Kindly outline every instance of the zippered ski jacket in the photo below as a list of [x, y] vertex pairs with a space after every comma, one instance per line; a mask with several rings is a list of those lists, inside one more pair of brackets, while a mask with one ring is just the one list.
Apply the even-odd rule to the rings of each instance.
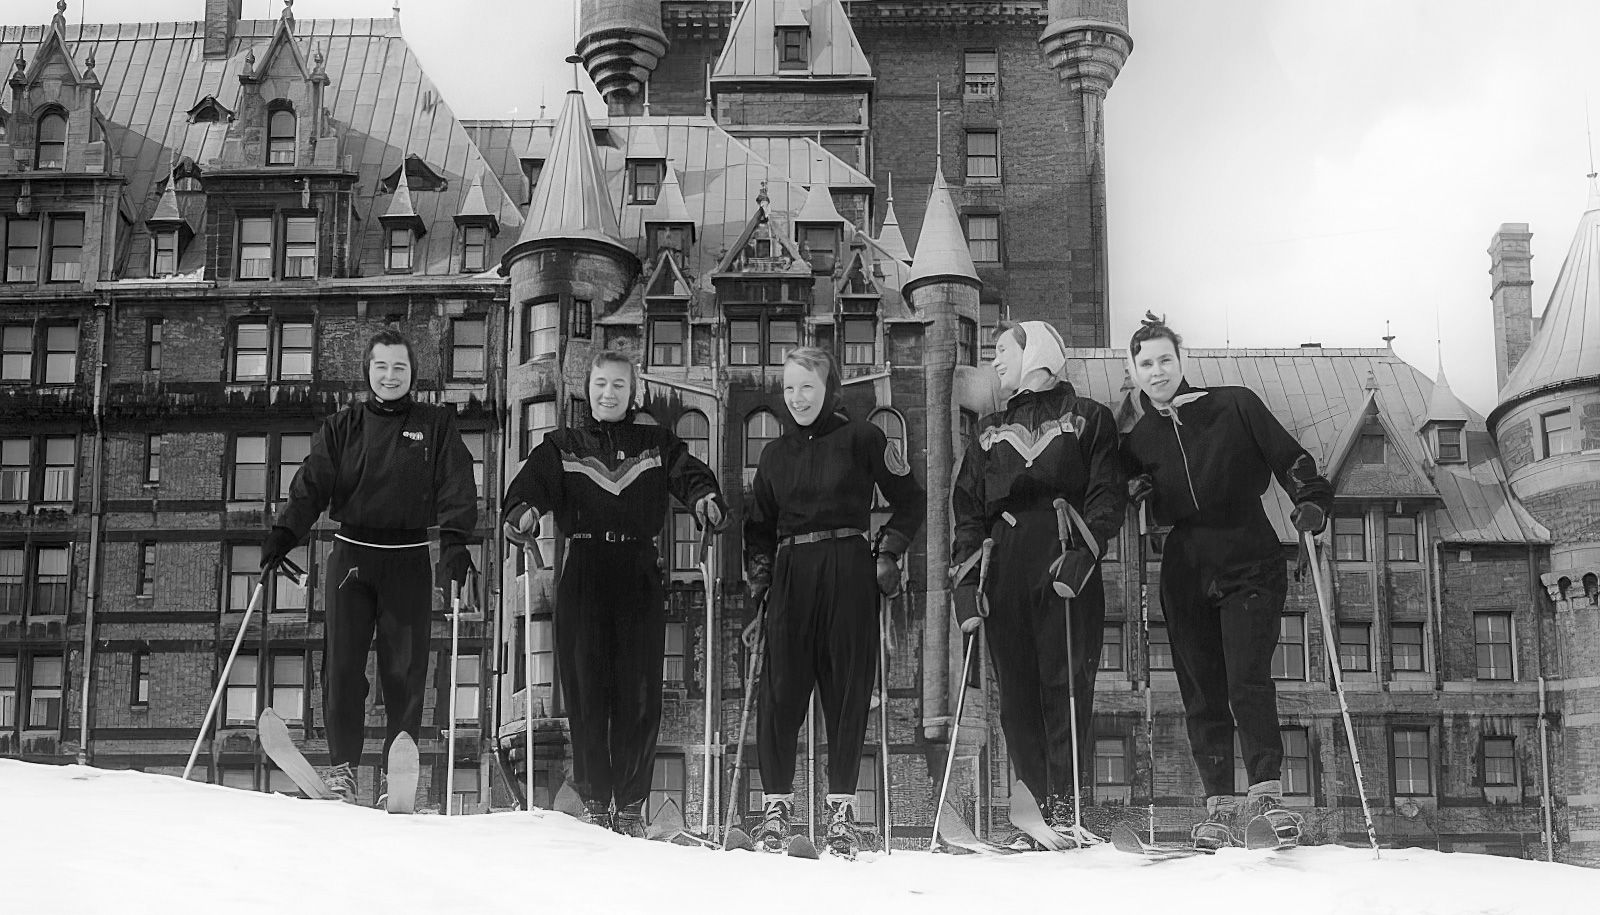
[[373, 543], [402, 543], [426, 541], [428, 527], [439, 525], [441, 544], [468, 542], [477, 520], [477, 496], [470, 455], [457, 429], [455, 408], [417, 403], [409, 396], [385, 405], [374, 398], [345, 408], [327, 418], [313, 438], [308, 455], [292, 481], [289, 499], [275, 522], [302, 540], [326, 507], [330, 517]]
[[690, 453], [687, 445], [667, 427], [637, 423], [631, 417], [617, 422], [601, 422], [586, 414], [577, 425], [552, 431], [536, 446], [506, 491], [503, 505], [508, 508], [521, 504], [531, 505], [538, 515], [554, 511], [557, 526], [564, 535], [613, 533], [642, 541], [652, 540], [661, 532], [672, 495], [689, 510], [706, 494], [721, 495], [711, 468]]
[[904, 454], [876, 425], [828, 411], [806, 427], [786, 419], [784, 433], [764, 447], [752, 486], [753, 498], [747, 502], [743, 531], [748, 581], [765, 583], [781, 537], [846, 528], [869, 531], [875, 484], [889, 503], [893, 514], [886, 523], [882, 549], [897, 557], [904, 554], [923, 523], [926, 509], [924, 488], [916, 479]]
[[1139, 395], [1144, 414], [1122, 438], [1122, 451], [1129, 475], [1149, 474], [1155, 486], [1150, 500], [1154, 521], [1180, 529], [1221, 531], [1204, 551], [1224, 564], [1275, 557], [1280, 545], [1260, 499], [1275, 476], [1293, 503], [1311, 502], [1331, 514], [1334, 489], [1318, 470], [1314, 459], [1282, 425], [1252, 390], [1237, 386], [1193, 387], [1184, 381], [1167, 410], [1157, 408], [1142, 391]]
[[958, 564], [978, 550], [1004, 512], [1052, 511], [1055, 498], [1065, 498], [1084, 518], [1102, 553], [1121, 528], [1127, 491], [1119, 456], [1116, 418], [1104, 404], [1078, 396], [1070, 383], [1063, 381], [1044, 391], [1023, 391], [1012, 396], [1003, 410], [984, 417], [962, 460], [951, 495], [954, 526], [952, 561]]

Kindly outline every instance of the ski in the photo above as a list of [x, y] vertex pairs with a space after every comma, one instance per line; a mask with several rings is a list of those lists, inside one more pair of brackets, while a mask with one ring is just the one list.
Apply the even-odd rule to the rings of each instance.
[[676, 800], [668, 799], [654, 814], [650, 823], [646, 828], [646, 839], [694, 847], [717, 849], [723, 847], [713, 840], [696, 834], [688, 829]]
[[268, 708], [260, 715], [257, 725], [258, 739], [262, 749], [277, 767], [290, 777], [293, 781], [308, 798], [323, 800], [340, 800], [339, 796], [330, 790], [315, 769], [296, 746], [283, 719], [272, 709]]
[[387, 774], [387, 792], [385, 802], [386, 812], [393, 814], [412, 814], [415, 810], [417, 782], [419, 778], [419, 752], [414, 739], [407, 733], [401, 732], [391, 744], [388, 754], [386, 770]]
[[1140, 855], [1154, 861], [1173, 860], [1201, 855], [1215, 854], [1213, 851], [1189, 845], [1158, 845], [1147, 843], [1130, 827], [1125, 825], [1117, 825], [1112, 831], [1111, 839], [1113, 847], [1119, 851]]
[[531, 810], [529, 799], [525, 797], [525, 786], [516, 769], [515, 760], [520, 756], [511, 745], [502, 741], [497, 746], [493, 755], [501, 782], [505, 784], [519, 807], [524, 810]]
[[750, 835], [742, 827], [734, 826], [729, 828], [728, 832], [724, 838], [722, 846], [724, 850], [733, 851], [755, 851], [756, 847]]
[[1047, 824], [1035, 799], [1025, 784], [1019, 781], [1014, 785], [1009, 806], [1009, 817], [1011, 822], [1046, 850], [1053, 851], [1071, 850], [1077, 847], [1058, 834]]
[[1288, 825], [1281, 831], [1273, 824], [1268, 816], [1261, 815], [1252, 818], [1248, 823], [1245, 830], [1245, 847], [1250, 850], [1279, 850], [1297, 847], [1299, 843], [1299, 825]]
[[785, 852], [786, 856], [816, 860], [819, 856], [816, 848], [809, 838], [805, 836], [796, 835], [791, 837], [787, 844]]
[[968, 853], [994, 855], [1007, 855], [1020, 853], [1028, 850], [990, 842], [978, 837], [972, 829], [968, 827], [963, 817], [947, 800], [940, 816], [939, 839], [946, 845], [946, 850], [955, 849]]

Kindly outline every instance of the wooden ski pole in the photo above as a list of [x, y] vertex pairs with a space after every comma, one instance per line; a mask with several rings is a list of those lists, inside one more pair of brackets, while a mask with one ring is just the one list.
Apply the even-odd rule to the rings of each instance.
[[251, 619], [264, 598], [264, 589], [268, 573], [264, 571], [256, 584], [228, 656], [222, 668], [215, 688], [182, 775], [183, 780], [188, 779], [195, 764], [199, 752], [228, 683], [228, 678], [245, 636]]
[[523, 546], [525, 555], [524, 572], [524, 712], [525, 809], [531, 811], [533, 807], [534, 776], [533, 701], [533, 635], [534, 631], [532, 612], [534, 571], [543, 571], [542, 557], [536, 542], [531, 541]]
[[446, 774], [447, 789], [445, 815], [452, 815], [455, 801], [454, 785], [456, 728], [457, 712], [456, 708], [459, 652], [459, 633], [461, 610], [461, 600], [460, 583], [451, 581], [451, 650], [449, 684]]

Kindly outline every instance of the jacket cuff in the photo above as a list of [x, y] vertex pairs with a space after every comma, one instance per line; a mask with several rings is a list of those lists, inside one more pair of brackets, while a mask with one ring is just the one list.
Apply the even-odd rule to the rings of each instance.
[[460, 531], [440, 529], [440, 542], [441, 550], [457, 547], [464, 547], [474, 542], [475, 538], [471, 535]]
[[910, 545], [910, 539], [894, 529], [885, 528], [882, 532], [879, 548], [880, 552], [892, 555], [896, 560], [906, 552]]

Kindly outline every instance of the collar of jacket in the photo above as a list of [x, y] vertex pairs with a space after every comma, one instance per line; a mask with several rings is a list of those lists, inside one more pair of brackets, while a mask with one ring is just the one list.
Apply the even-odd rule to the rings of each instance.
[[1140, 393], [1141, 405], [1145, 413], [1154, 413], [1171, 420], [1178, 425], [1183, 424], [1178, 414], [1178, 409], [1199, 400], [1208, 394], [1209, 390], [1192, 388], [1186, 377], [1180, 384], [1177, 392], [1166, 407], [1156, 405], [1142, 389]]
[[397, 416], [409, 413], [415, 402], [412, 392], [408, 391], [405, 395], [395, 400], [384, 401], [373, 392], [365, 401], [366, 408], [376, 415], [389, 416]]
[[1067, 400], [1075, 395], [1075, 390], [1069, 381], [1065, 379], [1058, 379], [1056, 383], [1050, 387], [1039, 390], [1020, 390], [1012, 394], [1007, 400], [1005, 406], [1007, 410], [1037, 401], [1043, 401], [1053, 399]]
[[830, 433], [848, 423], [848, 418], [837, 410], [837, 404], [830, 401], [824, 404], [825, 410], [810, 426], [802, 426], [796, 423], [785, 407], [785, 415], [783, 421], [785, 436], [803, 439], [813, 439]]

